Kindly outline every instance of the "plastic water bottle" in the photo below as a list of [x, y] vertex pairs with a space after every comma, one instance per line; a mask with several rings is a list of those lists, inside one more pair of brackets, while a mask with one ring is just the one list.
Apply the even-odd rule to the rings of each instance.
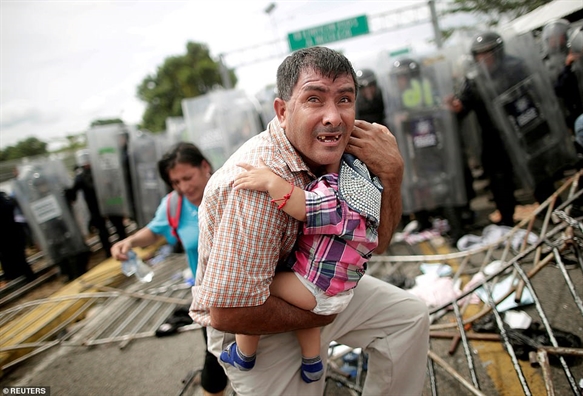
[[135, 275], [139, 281], [146, 283], [152, 281], [154, 273], [150, 266], [149, 266], [142, 261], [133, 250], [127, 252], [128, 260], [122, 262], [122, 272], [127, 276]]
[[151, 282], [153, 278], [154, 274], [154, 273], [151, 267], [145, 263], [139, 258], [137, 258], [136, 263], [137, 261], [137, 265], [135, 275], [139, 280], [139, 281], [144, 283]]
[[128, 260], [122, 262], [122, 272], [128, 277], [132, 276], [136, 271], [137, 267], [137, 260], [136, 262], [137, 257], [136, 253], [132, 250], [131, 250], [127, 252]]

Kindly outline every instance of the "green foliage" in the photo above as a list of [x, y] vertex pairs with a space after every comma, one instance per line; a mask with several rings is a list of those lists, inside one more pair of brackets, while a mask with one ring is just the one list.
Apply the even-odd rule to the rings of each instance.
[[42, 141], [35, 137], [30, 137], [26, 139], [17, 143], [16, 145], [7, 147], [5, 150], [0, 151], [0, 161], [6, 161], [26, 157], [39, 155], [47, 153], [47, 143]]
[[92, 127], [105, 125], [114, 124], [123, 124], [124, 122], [120, 119], [118, 118], [114, 118], [116, 119], [103, 119], [95, 120], [89, 125]]
[[[142, 119], [141, 127], [154, 132], [164, 131], [166, 118], [183, 116], [181, 102], [185, 98], [195, 97], [206, 93], [215, 87], [222, 85], [219, 64], [210, 57], [209, 49], [206, 45], [192, 42], [188, 42], [186, 46], [186, 54], [168, 57], [154, 75], [148, 75], [137, 88], [137, 97], [147, 103]], [[229, 74], [233, 87], [237, 81], [233, 70], [229, 70]]]
[[510, 20], [514, 19], [550, 2], [551, 0], [450, 0], [449, 13], [470, 13], [484, 17], [490, 26], [495, 26], [501, 19], [506, 18]]
[[83, 134], [75, 135], [67, 135], [66, 137], [68, 144], [68, 146], [62, 148], [56, 151], [57, 152], [73, 152], [86, 147], [86, 136], [83, 132]]

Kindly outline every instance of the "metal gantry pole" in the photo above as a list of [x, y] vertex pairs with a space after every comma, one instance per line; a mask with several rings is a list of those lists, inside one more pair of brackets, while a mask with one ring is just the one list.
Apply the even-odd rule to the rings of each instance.
[[429, 0], [428, 3], [430, 9], [431, 17], [431, 22], [433, 27], [434, 33], [435, 43], [438, 49], [441, 49], [443, 46], [443, 41], [441, 31], [439, 25], [438, 18], [435, 5], [435, 0]]

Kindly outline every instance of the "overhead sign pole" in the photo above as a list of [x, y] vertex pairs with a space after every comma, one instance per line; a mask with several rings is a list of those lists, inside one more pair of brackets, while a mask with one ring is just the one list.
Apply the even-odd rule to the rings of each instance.
[[[232, 51], [225, 54], [227, 64], [236, 68], [275, 58], [281, 58], [298, 49], [307, 47], [350, 38], [364, 34], [378, 34], [427, 23], [433, 23], [434, 29], [439, 29], [434, 19], [444, 14], [448, 8], [447, 2], [416, 2], [403, 8], [393, 9], [383, 13], [352, 18], [287, 34], [287, 37], [277, 38], [271, 41]], [[436, 44], [444, 40], [438, 36], [440, 31], [436, 30]], [[272, 12], [273, 8], [268, 6], [265, 12]], [[432, 15], [431, 7], [438, 9]], [[282, 46], [288, 47], [283, 50]]]
[[290, 51], [295, 51], [299, 49], [315, 46], [363, 35], [370, 33], [366, 14], [344, 20], [299, 31], [293, 32], [288, 34], [288, 39]]
[[429, 4], [431, 15], [431, 21], [433, 26], [435, 38], [435, 42], [438, 49], [441, 49], [443, 46], [443, 41], [440, 27], [439, 26], [438, 18], [435, 5], [435, 0], [429, 0]]

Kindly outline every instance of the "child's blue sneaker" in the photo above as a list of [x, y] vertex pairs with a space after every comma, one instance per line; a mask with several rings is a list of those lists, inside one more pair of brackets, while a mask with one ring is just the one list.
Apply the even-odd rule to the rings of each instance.
[[229, 344], [226, 349], [222, 352], [220, 356], [220, 360], [233, 366], [242, 371], [249, 371], [254, 367], [256, 358], [255, 354], [249, 357], [242, 354], [237, 346], [236, 342], [232, 342], [234, 343]]

